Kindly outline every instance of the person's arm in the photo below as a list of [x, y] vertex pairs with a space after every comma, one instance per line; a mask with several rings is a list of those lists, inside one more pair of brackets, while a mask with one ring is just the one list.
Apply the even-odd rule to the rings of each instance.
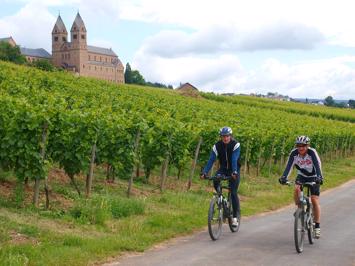
[[203, 174], [207, 174], [211, 169], [218, 155], [217, 150], [215, 145], [214, 145], [211, 152], [210, 157], [203, 171]]
[[316, 150], [312, 148], [310, 148], [310, 153], [309, 153], [312, 159], [313, 164], [315, 168], [317, 177], [321, 177], [322, 178], [321, 162], [318, 154]]
[[235, 174], [239, 175], [238, 163], [237, 163], [240, 156], [240, 144], [239, 142], [237, 143], [236, 144], [233, 149], [232, 156], [232, 169], [233, 173], [237, 173]]
[[283, 173], [282, 177], [286, 179], [286, 181], [289, 176], [291, 172], [292, 168], [294, 164], [294, 160], [295, 152], [297, 152], [297, 150], [295, 149], [293, 150], [292, 150], [289, 156], [286, 167]]

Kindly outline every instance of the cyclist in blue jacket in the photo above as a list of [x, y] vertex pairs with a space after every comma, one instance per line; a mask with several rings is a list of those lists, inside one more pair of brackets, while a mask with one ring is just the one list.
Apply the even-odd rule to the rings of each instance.
[[[238, 217], [240, 217], [240, 207], [239, 198], [237, 192], [239, 186], [240, 180], [240, 165], [239, 161], [240, 155], [240, 143], [232, 138], [232, 129], [229, 127], [224, 127], [220, 129], [220, 134], [221, 140], [216, 143], [212, 148], [209, 160], [207, 164], [202, 171], [201, 178], [205, 178], [207, 174], [211, 169], [213, 165], [217, 158], [219, 159], [220, 167], [215, 174], [219, 174], [233, 177], [229, 180], [229, 184], [231, 189], [231, 197], [233, 209], [233, 221], [232, 226], [238, 227]], [[220, 185], [220, 181], [214, 181], [214, 187], [217, 191]]]

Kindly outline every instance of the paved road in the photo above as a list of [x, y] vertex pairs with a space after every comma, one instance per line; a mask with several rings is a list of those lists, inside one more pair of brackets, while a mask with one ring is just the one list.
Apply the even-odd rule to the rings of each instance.
[[158, 247], [139, 255], [122, 257], [119, 261], [108, 265], [162, 265], [167, 266], [180, 265], [283, 265], [318, 265], [325, 266], [350, 265], [355, 266], [355, 179], [345, 185], [323, 194], [321, 198], [321, 203], [323, 215], [321, 224], [322, 230], [322, 238], [316, 241], [314, 245], [305, 244], [303, 254], [298, 254], [295, 250], [293, 236], [293, 206], [267, 215], [257, 216], [242, 220], [240, 231], [234, 234], [230, 233], [229, 229], [225, 225], [221, 238], [217, 241], [211, 241], [207, 231], [201, 232], [192, 236], [178, 239], [169, 244]]

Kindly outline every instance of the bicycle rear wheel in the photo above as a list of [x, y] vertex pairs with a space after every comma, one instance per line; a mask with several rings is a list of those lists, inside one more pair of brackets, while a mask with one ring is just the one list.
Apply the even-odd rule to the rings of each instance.
[[294, 232], [294, 236], [295, 246], [298, 253], [300, 253], [303, 251], [303, 247], [304, 241], [305, 231], [304, 214], [302, 209], [298, 208], [295, 213]]
[[222, 230], [222, 204], [218, 204], [218, 199], [217, 197], [213, 197], [210, 203], [210, 205], [208, 215], [208, 229], [210, 236], [212, 240], [216, 240], [220, 237]]

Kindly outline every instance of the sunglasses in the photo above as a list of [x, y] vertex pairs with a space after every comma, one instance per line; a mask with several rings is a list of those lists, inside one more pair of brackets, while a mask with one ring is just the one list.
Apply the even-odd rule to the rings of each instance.
[[303, 148], [307, 146], [308, 145], [296, 145], [297, 148]]

